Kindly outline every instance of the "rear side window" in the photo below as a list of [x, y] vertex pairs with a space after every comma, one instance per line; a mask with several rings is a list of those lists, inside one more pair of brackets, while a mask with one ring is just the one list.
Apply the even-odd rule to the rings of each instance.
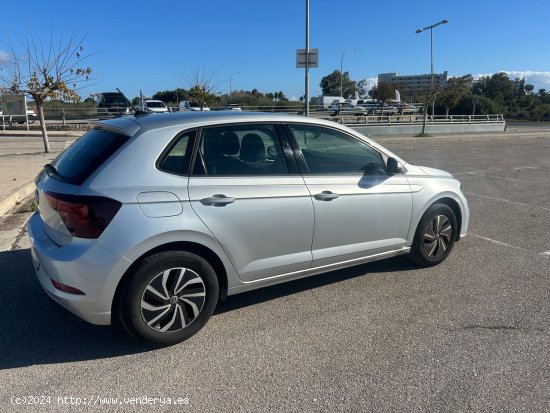
[[202, 130], [198, 156], [196, 160], [194, 173], [198, 175], [203, 174], [215, 176], [277, 175], [287, 174], [288, 170], [282, 147], [274, 126], [266, 124], [244, 124], [242, 125], [227, 125], [218, 127], [206, 128]]
[[51, 176], [55, 179], [69, 184], [80, 185], [100, 166], [124, 144], [129, 139], [127, 136], [111, 131], [100, 129], [92, 129], [75, 142], [66, 150], [52, 163], [55, 168], [57, 173]]
[[192, 149], [192, 140], [196, 133], [196, 131], [190, 131], [179, 136], [172, 144], [162, 157], [158, 164], [158, 168], [163, 171], [180, 175], [186, 175], [188, 172]]

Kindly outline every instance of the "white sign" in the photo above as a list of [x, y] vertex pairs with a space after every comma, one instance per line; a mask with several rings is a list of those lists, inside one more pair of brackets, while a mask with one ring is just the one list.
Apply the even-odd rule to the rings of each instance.
[[[306, 68], [306, 58], [307, 56], [306, 49], [296, 49], [296, 68]], [[318, 48], [309, 48], [309, 61], [308, 68], [317, 68], [318, 66], [319, 52]]]

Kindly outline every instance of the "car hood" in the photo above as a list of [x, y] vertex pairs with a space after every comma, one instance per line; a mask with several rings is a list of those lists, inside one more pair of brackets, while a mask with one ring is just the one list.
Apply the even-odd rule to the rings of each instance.
[[409, 164], [407, 163], [405, 166], [408, 172], [417, 175], [427, 175], [437, 177], [442, 177], [450, 178], [454, 177], [448, 172], [434, 168]]

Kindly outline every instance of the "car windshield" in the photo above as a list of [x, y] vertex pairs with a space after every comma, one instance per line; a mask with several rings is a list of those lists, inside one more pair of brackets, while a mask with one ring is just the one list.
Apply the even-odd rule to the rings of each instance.
[[149, 107], [160, 108], [164, 108], [165, 106], [163, 102], [146, 102], [146, 106]]
[[113, 94], [111, 95], [103, 95], [103, 103], [107, 105], [125, 106], [128, 105], [128, 102], [124, 96], [120, 94]]

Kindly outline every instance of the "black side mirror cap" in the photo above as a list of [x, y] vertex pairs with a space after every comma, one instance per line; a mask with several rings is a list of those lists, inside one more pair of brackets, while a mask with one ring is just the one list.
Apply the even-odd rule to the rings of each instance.
[[393, 157], [389, 157], [387, 161], [387, 168], [386, 166], [387, 173], [392, 175], [402, 173], [404, 169], [403, 170], [403, 165], [394, 158]]

